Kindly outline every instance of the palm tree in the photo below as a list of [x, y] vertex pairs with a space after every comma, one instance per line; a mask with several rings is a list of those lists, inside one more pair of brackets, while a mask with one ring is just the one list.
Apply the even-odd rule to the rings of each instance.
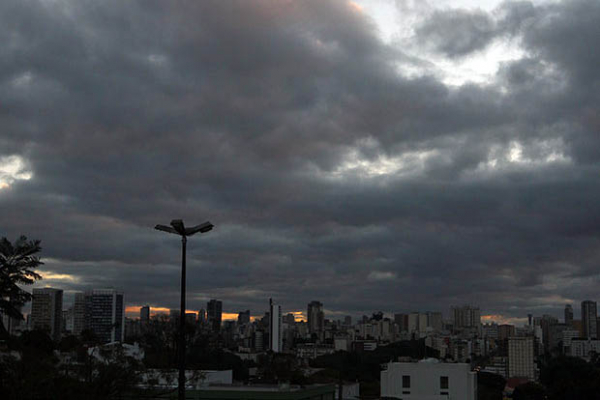
[[[35, 254], [41, 250], [40, 244], [40, 240], [29, 240], [24, 236], [22, 236], [13, 243], [12, 243], [4, 237], [0, 239], [0, 313], [16, 319], [24, 319], [19, 308], [32, 298], [31, 294], [21, 288], [19, 285], [31, 285], [37, 280], [42, 278], [38, 273], [34, 272], [35, 268], [43, 264]], [[0, 336], [6, 336], [7, 332], [0, 318]]]

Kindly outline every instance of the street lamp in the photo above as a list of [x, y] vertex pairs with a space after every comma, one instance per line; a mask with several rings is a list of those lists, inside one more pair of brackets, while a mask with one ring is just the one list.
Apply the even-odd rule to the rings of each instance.
[[215, 226], [208, 221], [196, 226], [189, 228], [185, 228], [183, 221], [180, 219], [170, 221], [170, 226], [160, 225], [156, 225], [155, 229], [169, 233], [180, 235], [182, 238], [182, 263], [181, 286], [180, 324], [179, 341], [179, 368], [178, 391], [178, 400], [184, 400], [185, 398], [185, 313], [186, 307], [185, 303], [186, 291], [186, 251], [187, 237], [199, 233], [205, 233], [211, 230]]

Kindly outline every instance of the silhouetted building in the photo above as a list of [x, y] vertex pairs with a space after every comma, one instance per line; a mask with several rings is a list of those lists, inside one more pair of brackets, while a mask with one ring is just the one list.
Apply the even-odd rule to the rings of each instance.
[[242, 311], [238, 312], [238, 320], [237, 320], [239, 325], [244, 325], [250, 323], [250, 310], [245, 310], [247, 311]]
[[51, 336], [53, 340], [59, 340], [61, 336], [62, 326], [62, 321], [63, 289], [44, 288], [42, 289], [33, 289], [33, 293], [31, 315], [31, 319], [32, 329], [37, 330], [44, 330]]
[[455, 328], [468, 328], [479, 327], [481, 322], [480, 313], [479, 307], [474, 307], [467, 305], [460, 307], [452, 307], [452, 315]]
[[324, 328], [324, 319], [323, 304], [318, 301], [313, 301], [308, 304], [307, 311], [307, 315], [308, 329], [309, 333], [319, 333], [323, 332]]
[[408, 324], [409, 326], [408, 319], [409, 319], [408, 314], [404, 314], [403, 313], [399, 314], [395, 314], [394, 317], [394, 321], [399, 328], [400, 332], [407, 331], [408, 331]]
[[274, 352], [282, 352], [282, 331], [281, 327], [282, 323], [282, 319], [281, 306], [273, 303], [272, 299], [270, 299], [269, 322], [269, 349]]
[[181, 311], [180, 309], [170, 309], [169, 316], [171, 323], [178, 324], [179, 322]]
[[502, 324], [503, 325], [498, 325], [497, 329], [498, 331], [498, 339], [501, 340], [505, 340], [511, 337], [515, 337], [515, 327], [514, 325]]
[[594, 339], [598, 337], [597, 332], [597, 303], [593, 301], [588, 300], [581, 302], [581, 314], [583, 329], [583, 337], [589, 339]]
[[570, 325], [572, 324], [573, 319], [574, 315], [572, 306], [569, 304], [568, 303], [565, 307], [564, 314], [564, 320], [565, 324]]
[[74, 294], [73, 313], [73, 328], [72, 333], [78, 337], [85, 328], [85, 296], [83, 292], [78, 292]]
[[285, 315], [284, 318], [283, 322], [291, 326], [295, 325], [295, 317], [293, 313], [289, 313]]
[[143, 323], [148, 323], [150, 319], [150, 306], [148, 305], [141, 307], [140, 312], [140, 321]]
[[193, 325], [195, 325], [197, 321], [197, 313], [193, 312], [186, 312], [185, 315], [185, 320], [186, 324]]
[[427, 317], [427, 327], [429, 327], [437, 331], [441, 331], [443, 327], [443, 320], [442, 313], [440, 312], [428, 312], [426, 313]]
[[212, 330], [215, 331], [219, 331], [221, 326], [222, 318], [222, 302], [218, 300], [212, 299], [207, 303], [207, 318]]
[[124, 338], [125, 315], [124, 310], [124, 296], [122, 292], [112, 289], [95, 289], [85, 293], [85, 322], [86, 328], [92, 330], [101, 341], [106, 343], [111, 342], [122, 342]]

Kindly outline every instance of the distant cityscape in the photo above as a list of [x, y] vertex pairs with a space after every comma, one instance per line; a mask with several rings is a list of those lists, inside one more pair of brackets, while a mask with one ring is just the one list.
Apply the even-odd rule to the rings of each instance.
[[[456, 362], [469, 362], [480, 357], [493, 355], [485, 365], [476, 367], [508, 378], [522, 377], [537, 381], [538, 375], [535, 360], [539, 355], [554, 352], [587, 360], [594, 354], [600, 352], [599, 323], [596, 301], [586, 300], [581, 303], [581, 319], [574, 319], [573, 305], [565, 305], [563, 321], [549, 315], [535, 316], [529, 313], [526, 326], [521, 327], [508, 324], [482, 323], [480, 307], [469, 305], [452, 307], [450, 316], [446, 320], [441, 312], [421, 312], [399, 313], [390, 318], [380, 311], [353, 322], [351, 315], [337, 320], [326, 319], [322, 303], [314, 300], [307, 304], [305, 321], [298, 321], [294, 313], [282, 314], [282, 306], [268, 299], [268, 309], [262, 317], [252, 318], [250, 310], [240, 310], [236, 320], [223, 320], [223, 302], [213, 298], [199, 312], [186, 312], [186, 324], [195, 326], [203, 333], [218, 336], [220, 345], [246, 358], [265, 351], [292, 353], [302, 359], [311, 359], [338, 351], [372, 351], [378, 347], [398, 341], [423, 339], [428, 347], [437, 351], [439, 358]], [[124, 292], [113, 289], [96, 289], [74, 294], [72, 306], [63, 311], [63, 290], [54, 288], [34, 289], [30, 313], [24, 321], [3, 316], [3, 322], [10, 334], [17, 335], [27, 330], [45, 330], [55, 341], [66, 335], [79, 335], [86, 330], [93, 332], [101, 343], [123, 342], [128, 339], [141, 337], [151, 326], [166, 326], [179, 321], [180, 309], [171, 309], [169, 314], [155, 312], [147, 305], [140, 308], [139, 318], [126, 318]]]

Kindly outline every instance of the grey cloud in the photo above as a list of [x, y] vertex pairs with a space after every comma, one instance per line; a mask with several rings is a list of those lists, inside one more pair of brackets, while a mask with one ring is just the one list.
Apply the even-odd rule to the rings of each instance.
[[418, 39], [422, 44], [431, 46], [435, 50], [451, 58], [460, 57], [485, 48], [496, 36], [496, 30], [495, 21], [487, 14], [481, 11], [468, 11], [459, 9], [448, 11], [436, 11], [417, 28], [416, 33]]
[[[343, 1], [274, 2], [63, 2], [51, 7], [32, 1], [7, 1], [0, 4], [0, 38], [9, 45], [0, 48], [0, 157], [15, 154], [25, 158], [34, 176], [0, 190], [0, 236], [25, 235], [42, 240], [44, 256], [62, 261], [45, 266], [50, 272], [75, 275], [80, 281], [62, 283], [71, 290], [98, 285], [122, 286], [130, 304], [148, 303], [177, 308], [179, 241], [151, 229], [178, 216], [193, 223], [208, 219], [217, 225], [213, 232], [190, 240], [190, 306], [200, 308], [207, 297], [222, 297], [227, 311], [242, 309], [263, 310], [270, 294], [288, 309], [302, 310], [310, 299], [321, 299], [328, 309], [355, 314], [376, 310], [438, 309], [452, 303], [477, 302], [488, 312], [522, 315], [529, 309], [558, 310], [549, 295], [594, 297], [594, 289], [580, 280], [594, 276], [598, 258], [598, 137], [596, 73], [591, 67], [595, 59], [574, 42], [589, 42], [595, 35], [593, 5], [582, 1], [532, 8], [529, 3], [508, 4], [500, 18], [462, 11], [437, 16], [440, 23], [421, 33], [448, 55], [460, 56], [483, 48], [498, 30], [519, 33], [530, 54], [524, 59], [505, 64], [492, 85], [449, 87], [431, 77], [401, 78], [394, 67], [404, 54], [380, 42], [370, 21]], [[396, 172], [364, 175], [364, 164], [392, 162]], [[435, 29], [445, 23], [458, 41], [452, 45], [436, 39]], [[521, 163], [508, 160], [513, 143], [521, 143]], [[573, 282], [552, 289], [543, 285], [547, 280]], [[544, 162], [554, 152], [566, 158], [559, 162]], [[372, 279], [373, 272], [396, 277], [392, 280]]]

